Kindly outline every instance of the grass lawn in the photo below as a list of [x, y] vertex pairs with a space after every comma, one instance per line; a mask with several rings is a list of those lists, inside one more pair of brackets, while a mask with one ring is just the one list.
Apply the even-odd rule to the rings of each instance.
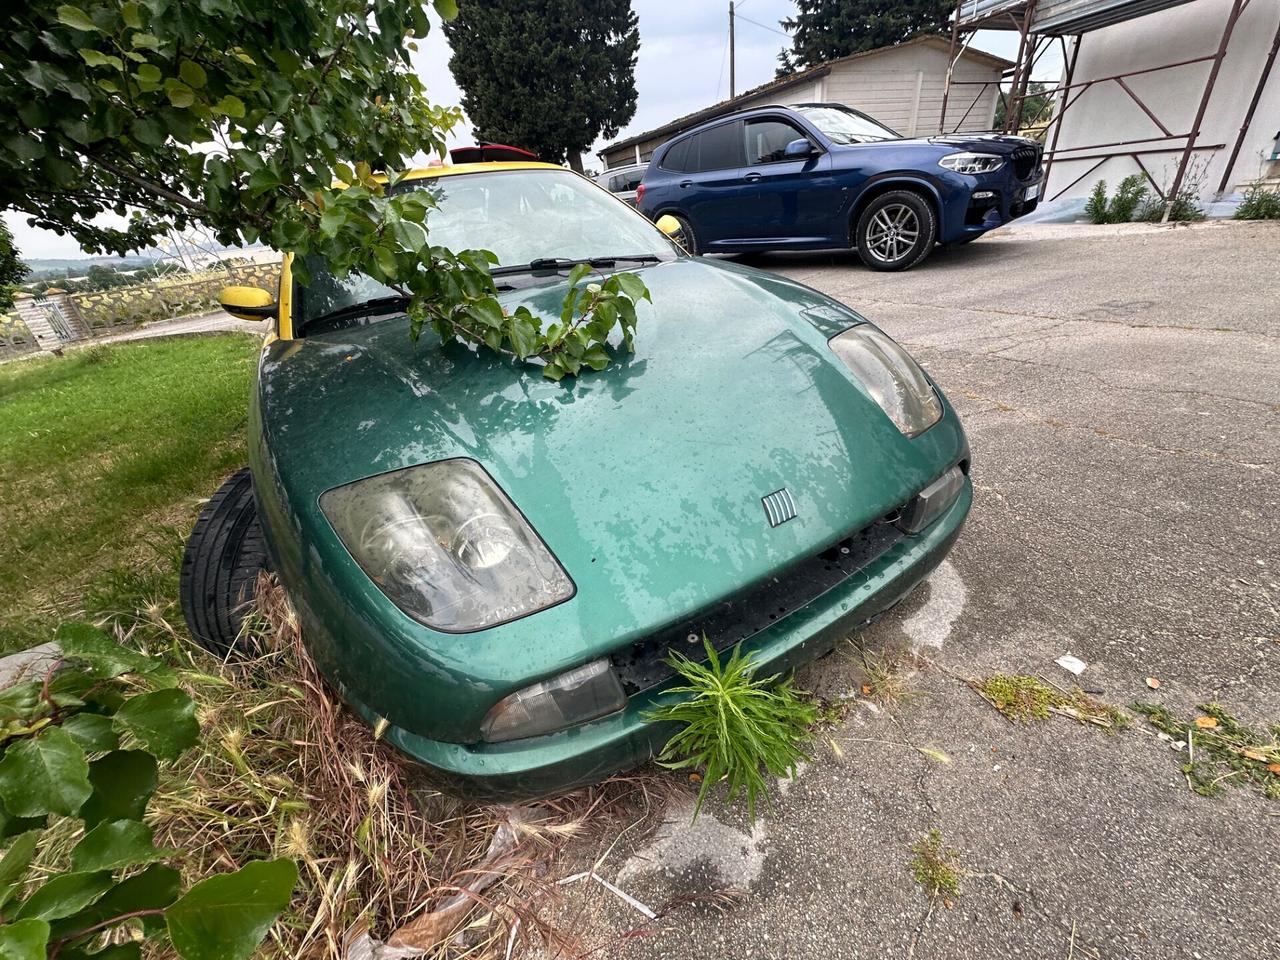
[[0, 654], [49, 639], [52, 628], [66, 617], [131, 616], [146, 606], [178, 624], [177, 576], [182, 544], [203, 498], [209, 497], [224, 476], [245, 462], [245, 427], [250, 383], [259, 346], [257, 338], [237, 334], [95, 346], [66, 354], [0, 365]]

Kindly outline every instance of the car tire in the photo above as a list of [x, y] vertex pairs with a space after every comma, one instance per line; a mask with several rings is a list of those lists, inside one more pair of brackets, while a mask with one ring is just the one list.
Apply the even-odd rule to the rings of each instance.
[[937, 219], [930, 202], [920, 194], [911, 190], [893, 190], [875, 197], [860, 214], [854, 229], [854, 243], [860, 258], [868, 268], [879, 271], [897, 271], [909, 269], [924, 260], [932, 251], [937, 239]]
[[184, 617], [191, 634], [200, 646], [221, 659], [254, 652], [245, 648], [240, 628], [253, 603], [255, 586], [260, 572], [270, 569], [263, 532], [258, 517], [250, 471], [246, 467], [236, 472], [218, 489], [201, 510], [185, 548], [181, 566], [179, 592]]
[[700, 255], [700, 249], [698, 243], [697, 237], [692, 224], [685, 216], [677, 214], [671, 215], [679, 222], [684, 249], [692, 256], [696, 256]]

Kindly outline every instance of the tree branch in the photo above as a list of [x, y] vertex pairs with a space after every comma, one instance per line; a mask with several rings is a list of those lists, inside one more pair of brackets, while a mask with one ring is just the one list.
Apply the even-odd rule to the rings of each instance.
[[63, 946], [69, 942], [89, 935], [110, 926], [128, 920], [148, 916], [164, 915], [164, 908], [153, 908], [129, 912], [106, 920], [82, 930], [63, 936], [51, 944], [48, 955], [48, 960], [56, 960]]
[[121, 179], [129, 181], [139, 188], [187, 209], [197, 214], [206, 215], [210, 213], [206, 206], [164, 186], [151, 182], [112, 162], [90, 154], [86, 154], [86, 160]]

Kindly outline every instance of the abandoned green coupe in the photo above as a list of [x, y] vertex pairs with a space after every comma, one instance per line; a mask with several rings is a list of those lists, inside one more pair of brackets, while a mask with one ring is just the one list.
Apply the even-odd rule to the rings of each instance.
[[936, 386], [900, 346], [849, 308], [801, 284], [723, 260], [692, 257], [633, 209], [574, 172], [541, 163], [477, 163], [427, 169], [440, 204], [429, 219], [433, 244], [494, 250], [503, 304], [558, 315], [571, 263], [638, 273], [653, 297], [639, 308], [635, 353], [616, 350], [609, 368], [556, 383], [512, 357], [424, 336], [412, 343], [402, 302], [367, 277], [334, 278], [321, 260], [309, 261], [309, 285], [296, 283], [286, 257], [279, 292], [228, 291], [225, 305], [238, 315], [270, 316], [275, 327], [262, 352], [250, 414], [250, 470], [219, 492], [200, 519], [184, 569], [183, 594], [193, 632], [221, 649], [234, 638], [235, 608], [257, 568], [269, 562], [298, 610], [307, 646], [328, 681], [370, 723], [385, 722], [384, 738], [437, 773], [452, 791], [476, 798], [531, 798], [598, 780], [651, 758], [673, 731], [643, 718], [675, 695], [669, 650], [704, 657], [703, 636], [720, 650], [739, 644], [767, 674], [817, 657], [909, 593], [950, 550], [970, 509], [969, 448], [957, 416]]

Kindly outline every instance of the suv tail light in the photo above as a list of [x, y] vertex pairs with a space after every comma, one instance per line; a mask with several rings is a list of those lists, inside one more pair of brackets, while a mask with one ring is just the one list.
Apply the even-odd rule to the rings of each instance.
[[642, 201], [646, 190], [645, 184], [642, 182], [636, 186], [636, 200], [637, 204]]

